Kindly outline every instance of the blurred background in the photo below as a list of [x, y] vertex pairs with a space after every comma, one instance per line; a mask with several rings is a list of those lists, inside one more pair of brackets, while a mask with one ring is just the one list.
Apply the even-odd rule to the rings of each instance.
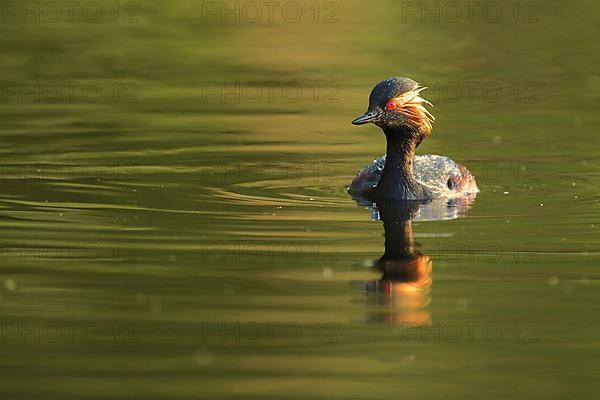
[[[480, 1], [475, 4], [443, 1], [204, 2], [159, 0], [151, 2], [89, 2], [1, 1], [0, 30], [0, 124], [1, 180], [0, 347], [4, 398], [62, 399], [99, 398], [241, 399], [270, 398], [399, 398], [504, 399], [597, 398], [599, 277], [598, 104], [600, 97], [598, 26], [600, 6], [594, 1]], [[423, 95], [434, 103], [435, 129], [417, 152], [447, 155], [469, 167], [482, 191], [462, 219], [412, 222], [426, 288], [365, 291], [383, 275], [371, 266], [384, 252], [383, 226], [370, 210], [356, 204], [344, 191], [357, 170], [385, 152], [385, 139], [375, 126], [352, 127], [350, 121], [366, 110], [369, 91], [378, 81], [391, 76], [407, 76], [430, 88]]]

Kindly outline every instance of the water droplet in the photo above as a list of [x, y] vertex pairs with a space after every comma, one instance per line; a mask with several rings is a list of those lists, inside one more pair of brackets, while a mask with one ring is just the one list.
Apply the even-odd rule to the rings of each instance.
[[235, 286], [231, 284], [224, 284], [223, 287], [223, 293], [226, 295], [231, 295], [235, 293]]
[[162, 312], [163, 308], [161, 302], [158, 300], [152, 300], [149, 305], [150, 311], [153, 313], [158, 313]]
[[214, 362], [215, 358], [214, 353], [210, 350], [206, 348], [202, 348], [197, 350], [194, 354], [194, 359], [197, 364], [203, 367], [204, 367], [208, 366]]
[[550, 276], [552, 277], [548, 278], [548, 285], [553, 286], [554, 286], [558, 285], [559, 281], [558, 277], [554, 276]]
[[145, 304], [147, 301], [147, 297], [145, 294], [141, 293], [137, 293], [135, 296], [135, 302], [138, 304]]
[[12, 291], [16, 289], [17, 287], [16, 281], [12, 279], [8, 279], [5, 281], [5, 285], [6, 289]]
[[461, 298], [457, 300], [456, 305], [456, 306], [458, 310], [462, 311], [466, 310], [469, 306], [469, 301], [465, 298]]
[[333, 270], [331, 268], [327, 267], [323, 269], [322, 274], [325, 278], [331, 278], [333, 275]]

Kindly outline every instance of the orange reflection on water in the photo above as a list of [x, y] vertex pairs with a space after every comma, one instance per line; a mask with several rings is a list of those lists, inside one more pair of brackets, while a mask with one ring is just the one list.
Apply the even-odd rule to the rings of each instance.
[[[377, 291], [380, 298], [376, 302], [377, 307], [374, 313], [377, 321], [393, 324], [404, 324], [408, 323], [419, 324], [431, 324], [431, 313], [426, 309], [431, 302], [432, 262], [428, 256], [416, 254], [405, 259], [383, 260], [376, 262], [375, 267], [383, 273], [382, 279], [376, 283]], [[382, 310], [383, 306], [387, 309]]]

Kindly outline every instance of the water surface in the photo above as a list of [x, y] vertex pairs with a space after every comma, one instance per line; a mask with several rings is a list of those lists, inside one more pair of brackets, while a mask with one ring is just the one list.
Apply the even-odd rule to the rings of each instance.
[[[591, 1], [522, 3], [515, 23], [514, 5], [499, 3], [504, 16], [495, 24], [476, 14], [473, 22], [424, 19], [393, 1], [321, 3], [316, 24], [312, 2], [298, 2], [304, 17], [295, 24], [276, 13], [272, 24], [265, 16], [254, 24], [242, 15], [239, 23], [208, 14], [200, 2], [179, 1], [120, 4], [117, 18], [110, 2], [97, 2], [105, 14], [95, 23], [76, 13], [74, 20], [52, 23], [3, 14], [0, 63], [3, 85], [0, 125], [2, 165], [0, 298], [3, 393], [6, 398], [214, 398], [457, 398], [595, 398], [599, 326], [597, 318], [599, 241], [598, 106], [599, 93], [597, 4]], [[467, 165], [476, 176], [481, 192], [470, 209], [454, 220], [415, 219], [411, 227], [419, 253], [431, 260], [426, 293], [392, 295], [365, 288], [383, 277], [373, 265], [384, 253], [384, 225], [344, 192], [354, 173], [384, 151], [384, 137], [374, 126], [354, 127], [349, 122], [366, 109], [368, 92], [379, 79], [404, 74], [431, 88], [423, 94], [434, 102], [435, 131], [418, 152], [447, 155]], [[77, 84], [72, 97], [64, 88]]]

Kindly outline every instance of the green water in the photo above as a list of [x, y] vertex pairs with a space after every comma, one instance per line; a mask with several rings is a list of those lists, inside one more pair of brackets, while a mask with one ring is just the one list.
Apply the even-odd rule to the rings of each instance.
[[[70, 18], [66, 8], [58, 21], [46, 2], [26, 2], [34, 14], [20, 15], [25, 3], [3, 2], [0, 30], [2, 96], [0, 108], [1, 197], [0, 332], [2, 399], [158, 398], [183, 399], [335, 398], [592, 399], [597, 397], [599, 278], [598, 106], [600, 89], [597, 1], [496, 2], [503, 16], [493, 23], [495, 9], [475, 10], [472, 21], [439, 2], [439, 17], [412, 13], [422, 2], [296, 2], [303, 16], [295, 23], [295, 9], [276, 7], [270, 23], [266, 7], [256, 23], [254, 10], [239, 5], [240, 20], [219, 14], [220, 4], [176, 0], [135, 3], [97, 2], [82, 15], [83, 2]], [[418, 152], [448, 155], [470, 167], [482, 191], [464, 218], [413, 222], [414, 238], [432, 265], [428, 289], [394, 296], [363, 291], [364, 283], [382, 277], [369, 266], [384, 253], [383, 226], [343, 191], [357, 170], [384, 151], [384, 136], [373, 126], [353, 127], [349, 122], [366, 109], [368, 93], [377, 81], [395, 75], [409, 76], [431, 88], [423, 94], [434, 102], [435, 131]]]

